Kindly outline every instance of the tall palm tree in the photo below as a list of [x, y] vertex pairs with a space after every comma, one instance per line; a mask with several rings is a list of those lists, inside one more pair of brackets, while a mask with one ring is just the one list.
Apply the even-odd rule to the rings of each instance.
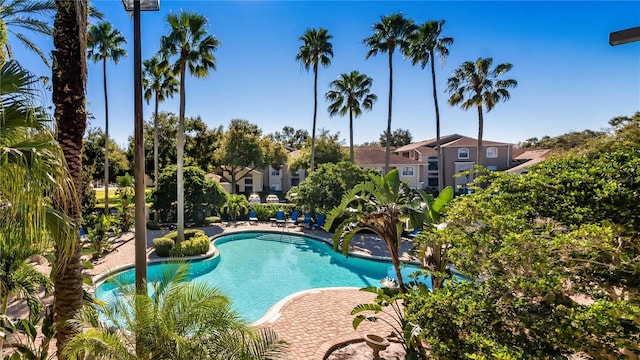
[[317, 91], [318, 65], [328, 67], [331, 63], [331, 59], [333, 56], [333, 50], [332, 43], [328, 41], [334, 36], [329, 34], [327, 29], [324, 28], [312, 29], [311, 28], [306, 30], [304, 34], [298, 39], [304, 43], [299, 47], [299, 51], [296, 56], [296, 60], [300, 61], [307, 72], [313, 67], [314, 77], [314, 108], [312, 130], [310, 168], [313, 172], [315, 164], [315, 139], [317, 119], [317, 104], [318, 100]]
[[49, 63], [42, 50], [25, 35], [20, 29], [28, 30], [34, 33], [50, 36], [52, 33], [52, 29], [44, 19], [52, 15], [55, 9], [55, 3], [51, 1], [15, 0], [0, 0], [0, 64], [4, 59], [13, 59], [13, 52], [8, 40], [8, 33], [13, 35], [28, 49], [36, 53], [49, 68]]
[[161, 38], [161, 51], [167, 62], [171, 56], [178, 55], [173, 67], [175, 73], [180, 73], [180, 103], [177, 154], [177, 198], [178, 242], [184, 241], [184, 183], [183, 178], [185, 111], [185, 79], [187, 68], [192, 76], [200, 78], [207, 77], [210, 70], [216, 70], [214, 51], [219, 47], [220, 43], [214, 36], [208, 34], [205, 28], [209, 23], [204, 16], [194, 13], [183, 11], [179, 14], [169, 14], [166, 19], [171, 28], [170, 34]]
[[439, 55], [442, 62], [445, 60], [449, 53], [449, 47], [453, 44], [454, 39], [450, 37], [442, 37], [441, 33], [445, 20], [436, 21], [432, 20], [426, 22], [418, 27], [413, 37], [407, 50], [406, 55], [412, 62], [414, 66], [419, 64], [424, 68], [430, 62], [434, 105], [435, 106], [436, 124], [436, 148], [438, 152], [438, 189], [441, 191], [444, 187], [442, 150], [440, 144], [440, 116], [437, 96], [435, 68], [435, 54]]
[[493, 62], [493, 58], [478, 58], [475, 62], [467, 61], [461, 64], [458, 68], [454, 70], [453, 75], [448, 80], [448, 85], [446, 91], [450, 92], [449, 103], [452, 106], [459, 105], [464, 111], [474, 106], [477, 108], [479, 122], [476, 165], [482, 165], [482, 158], [483, 116], [483, 104], [486, 108], [487, 112], [491, 111], [498, 102], [507, 100], [511, 97], [508, 89], [517, 87], [517, 80], [509, 79], [498, 79], [512, 68], [512, 64], [508, 63], [499, 64], [495, 68], [491, 68]]
[[283, 358], [286, 347], [274, 331], [267, 328], [256, 332], [251, 331], [231, 308], [231, 301], [210, 285], [184, 282], [188, 279], [188, 265], [174, 265], [163, 273], [158, 281], [152, 283], [153, 297], [146, 294], [137, 294], [132, 286], [118, 285], [122, 295], [111, 299], [106, 305], [97, 307], [106, 321], [99, 321], [95, 308], [85, 308], [74, 320], [78, 334], [69, 344], [64, 353], [72, 359], [85, 359], [87, 355], [105, 359], [220, 359], [239, 360]]
[[[57, 126], [57, 139], [63, 151], [73, 189], [82, 189], [82, 160], [83, 138], [86, 128], [87, 112], [85, 106], [86, 102], [85, 89], [86, 82], [87, 0], [56, 0], [57, 12], [54, 21], [54, 69], [52, 76], [54, 113]], [[81, 250], [78, 231], [76, 232], [70, 256], [63, 256], [65, 249], [56, 246], [56, 268], [53, 273], [54, 281], [54, 316], [58, 325], [56, 334], [58, 359], [65, 360], [62, 350], [73, 335], [71, 329], [64, 325], [83, 305]], [[78, 195], [64, 199], [58, 198], [54, 204], [76, 224], [81, 224], [80, 201]]]
[[327, 92], [326, 97], [331, 103], [328, 109], [331, 116], [338, 114], [343, 116], [349, 113], [350, 137], [350, 161], [354, 163], [353, 136], [353, 118], [361, 115], [363, 110], [371, 110], [374, 102], [377, 101], [377, 96], [370, 93], [372, 83], [372, 79], [365, 74], [361, 74], [357, 71], [352, 71], [350, 74], [344, 73], [340, 75], [338, 79], [331, 82], [330, 86], [334, 89]]
[[145, 99], [148, 104], [153, 96], [155, 102], [154, 113], [154, 189], [157, 190], [158, 179], [159, 175], [158, 144], [158, 106], [160, 102], [164, 102], [168, 97], [172, 97], [178, 90], [178, 81], [166, 62], [162, 62], [158, 55], [144, 61], [143, 83]]
[[357, 185], [350, 191], [344, 195], [340, 204], [330, 212], [327, 218], [325, 228], [328, 232], [336, 220], [343, 220], [336, 229], [333, 238], [333, 246], [336, 251], [341, 250], [344, 255], [348, 254], [350, 240], [358, 233], [364, 231], [373, 232], [380, 236], [386, 246], [392, 261], [400, 288], [403, 289], [403, 281], [400, 268], [399, 251], [404, 220], [409, 217], [411, 209], [416, 206], [412, 202], [413, 194], [410, 188], [400, 180], [398, 169], [393, 169], [384, 176], [370, 173], [370, 179]]
[[116, 65], [122, 57], [126, 56], [126, 52], [121, 46], [126, 43], [126, 39], [117, 29], [113, 29], [110, 22], [102, 22], [95, 26], [92, 25], [89, 29], [88, 38], [88, 55], [93, 62], [102, 61], [103, 73], [103, 84], [105, 108], [105, 156], [104, 175], [105, 197], [105, 206], [104, 210], [106, 215], [109, 215], [109, 157], [108, 158], [109, 132], [108, 103], [107, 80], [106, 63], [108, 59], [112, 60]]
[[[5, 315], [9, 298], [13, 294], [26, 299], [32, 320], [40, 315], [41, 304], [38, 296], [41, 283], [51, 290], [50, 280], [26, 263], [31, 255], [41, 255], [54, 244], [58, 247], [61, 258], [68, 258], [73, 231], [67, 225], [65, 217], [52, 209], [51, 197], [58, 196], [62, 198], [69, 195], [71, 188], [60, 148], [51, 129], [51, 120], [45, 111], [38, 103], [37, 77], [20, 67], [18, 63], [11, 61], [0, 65], [0, 316]], [[0, 337], [0, 359], [2, 355], [3, 338]]]
[[390, 137], [391, 133], [392, 111], [393, 83], [393, 55], [396, 47], [403, 51], [407, 48], [416, 28], [413, 20], [405, 18], [401, 13], [397, 13], [387, 16], [382, 16], [380, 22], [373, 24], [372, 28], [375, 33], [371, 36], [364, 39], [364, 43], [369, 49], [366, 55], [367, 60], [371, 55], [377, 55], [379, 51], [388, 54], [389, 78], [389, 91], [387, 133], [385, 164], [385, 173], [389, 173], [390, 145], [391, 141]]

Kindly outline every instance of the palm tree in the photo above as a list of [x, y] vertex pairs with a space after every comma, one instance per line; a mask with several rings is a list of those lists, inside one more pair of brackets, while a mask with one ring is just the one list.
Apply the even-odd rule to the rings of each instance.
[[445, 60], [449, 53], [449, 47], [453, 44], [454, 39], [450, 37], [441, 37], [442, 28], [445, 22], [444, 20], [436, 21], [432, 20], [426, 22], [418, 27], [415, 33], [415, 37], [411, 41], [406, 53], [406, 56], [410, 58], [414, 66], [420, 64], [424, 70], [428, 62], [431, 66], [431, 74], [436, 120], [436, 147], [438, 151], [438, 189], [441, 191], [444, 185], [443, 171], [442, 166], [443, 162], [442, 155], [442, 150], [440, 144], [440, 118], [436, 87], [435, 62], [435, 54], [439, 55], [442, 62]]
[[174, 73], [180, 73], [180, 103], [177, 154], [177, 198], [178, 242], [184, 241], [184, 182], [183, 178], [185, 111], [185, 77], [188, 68], [190, 75], [200, 78], [207, 77], [210, 69], [215, 70], [216, 66], [214, 52], [221, 43], [213, 36], [208, 34], [205, 28], [208, 24], [207, 20], [204, 16], [194, 13], [182, 11], [179, 15], [169, 14], [166, 19], [171, 28], [170, 34], [161, 38], [161, 51], [167, 62], [171, 56], [179, 55], [173, 65]]
[[[87, 0], [66, 1], [58, 0], [56, 3], [57, 11], [54, 22], [55, 29], [53, 39], [54, 48], [53, 55], [55, 62], [52, 76], [54, 113], [57, 126], [57, 140], [62, 148], [70, 179], [74, 189], [82, 189], [82, 160], [83, 138], [86, 128], [87, 112], [85, 106], [86, 102], [85, 91], [86, 80], [87, 8]], [[83, 305], [81, 250], [78, 231], [75, 234], [71, 248], [56, 247], [56, 264], [53, 272], [54, 282], [54, 315], [58, 325], [56, 334], [58, 359], [63, 360], [67, 358], [61, 352], [74, 333], [64, 324]], [[80, 198], [74, 195], [65, 199], [57, 197], [55, 206], [76, 224], [81, 224]]]
[[105, 206], [104, 210], [106, 215], [109, 215], [109, 161], [108, 154], [109, 132], [107, 82], [106, 61], [110, 58], [116, 65], [122, 57], [126, 56], [126, 52], [121, 46], [127, 41], [117, 29], [113, 29], [109, 22], [102, 22], [95, 26], [89, 27], [88, 48], [88, 55], [94, 63], [102, 60], [103, 70], [103, 84], [105, 107], [105, 163], [104, 168]]
[[296, 60], [300, 61], [307, 72], [312, 68], [314, 73], [314, 105], [313, 122], [311, 142], [311, 147], [310, 170], [313, 171], [315, 164], [315, 140], [317, 117], [317, 88], [318, 66], [319, 64], [325, 67], [330, 65], [333, 52], [332, 43], [328, 41], [334, 36], [329, 34], [327, 29], [324, 28], [312, 29], [311, 28], [306, 30], [304, 34], [298, 39], [304, 43], [299, 47], [299, 51], [296, 56]]
[[372, 79], [365, 74], [361, 74], [357, 71], [352, 71], [350, 74], [344, 73], [340, 75], [338, 79], [333, 81], [330, 85], [334, 90], [327, 92], [326, 97], [331, 103], [328, 109], [331, 117], [339, 113], [342, 117], [349, 112], [350, 136], [350, 161], [354, 163], [353, 136], [353, 118], [361, 115], [363, 110], [371, 110], [374, 102], [378, 100], [376, 94], [370, 94]]
[[34, 33], [50, 36], [52, 34], [52, 30], [48, 23], [44, 20], [52, 14], [55, 9], [55, 5], [53, 1], [13, 0], [0, 0], [0, 63], [7, 59], [13, 59], [13, 52], [8, 40], [8, 34], [10, 33], [16, 37], [26, 48], [36, 53], [49, 68], [49, 63], [42, 50], [23, 33], [17, 29], [23, 29], [28, 30]]
[[[68, 258], [69, 246], [65, 242], [69, 240], [72, 232], [67, 226], [66, 219], [53, 209], [50, 199], [54, 195], [63, 198], [71, 191], [60, 148], [50, 127], [51, 120], [42, 106], [38, 105], [37, 77], [22, 68], [14, 60], [0, 65], [0, 316], [5, 315], [9, 298], [13, 294], [26, 299], [32, 321], [39, 316], [42, 305], [38, 296], [41, 283], [50, 291], [50, 280], [25, 262], [30, 256], [42, 254], [53, 245], [52, 239], [61, 250], [60, 255], [64, 258]], [[0, 338], [0, 359], [2, 355], [3, 338]]]
[[464, 111], [474, 106], [477, 107], [479, 123], [476, 165], [482, 165], [481, 161], [483, 129], [483, 105], [486, 106], [487, 112], [491, 111], [498, 101], [507, 101], [510, 97], [509, 88], [515, 88], [517, 85], [517, 81], [512, 79], [503, 80], [498, 78], [512, 69], [512, 64], [508, 63], [499, 64], [495, 68], [491, 68], [493, 62], [493, 58], [478, 58], [475, 62], [467, 61], [461, 64], [458, 68], [454, 70], [453, 75], [448, 80], [448, 86], [446, 90], [450, 93], [449, 104], [453, 106], [459, 105]]
[[225, 204], [221, 207], [220, 211], [227, 214], [231, 219], [231, 220], [235, 222], [238, 216], [242, 214], [246, 214], [248, 211], [248, 201], [244, 194], [230, 194]]
[[[154, 189], [157, 190], [159, 173], [158, 146], [158, 106], [160, 102], [164, 102], [168, 97], [172, 97], [178, 90], [178, 82], [174, 74], [166, 63], [163, 63], [159, 57], [157, 56], [144, 61], [144, 71], [143, 86], [145, 90], [143, 95], [148, 104], [153, 95], [155, 101], [154, 122]], [[157, 209], [155, 221], [157, 221]]]
[[393, 55], [396, 47], [399, 47], [403, 52], [407, 48], [416, 28], [413, 20], [405, 18], [401, 13], [396, 13], [388, 16], [382, 16], [380, 22], [376, 23], [372, 26], [374, 33], [371, 37], [364, 39], [364, 43], [369, 49], [366, 55], [367, 60], [371, 55], [377, 55], [379, 52], [388, 53], [389, 77], [389, 95], [388, 110], [387, 133], [385, 165], [385, 173], [389, 173], [390, 143], [392, 112], [393, 80]]
[[184, 264], [174, 266], [163, 273], [158, 281], [152, 283], [153, 295], [137, 294], [132, 286], [119, 285], [121, 296], [115, 297], [103, 306], [96, 306], [104, 321], [98, 319], [96, 308], [89, 307], [84, 309], [73, 322], [79, 334], [65, 348], [65, 354], [72, 359], [84, 359], [87, 355], [107, 359], [262, 359], [276, 359], [284, 357], [285, 346], [274, 331], [267, 328], [253, 333], [231, 308], [231, 302], [215, 288], [206, 284], [188, 283], [188, 266]]
[[360, 183], [343, 196], [341, 203], [328, 214], [325, 227], [329, 231], [332, 227], [334, 222], [339, 219], [344, 219], [336, 229], [333, 238], [333, 246], [336, 251], [341, 250], [344, 255], [348, 255], [349, 244], [354, 235], [363, 231], [373, 232], [380, 236], [385, 243], [392, 261], [401, 290], [404, 283], [401, 275], [398, 249], [401, 244], [401, 236], [404, 222], [404, 218], [408, 218], [410, 211], [414, 206], [411, 202], [413, 195], [411, 190], [405, 183], [401, 182], [398, 170], [394, 169], [384, 176], [370, 173], [370, 180]]

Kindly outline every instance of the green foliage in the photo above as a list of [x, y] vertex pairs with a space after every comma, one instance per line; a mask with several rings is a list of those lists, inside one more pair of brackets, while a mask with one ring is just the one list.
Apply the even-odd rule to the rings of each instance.
[[108, 241], [108, 234], [113, 233], [118, 229], [117, 224], [118, 221], [109, 216], [101, 214], [96, 220], [92, 227], [88, 229], [88, 242], [89, 248], [93, 253], [93, 258], [96, 259], [102, 257], [104, 251], [109, 249], [110, 245]]
[[91, 185], [93, 180], [91, 176], [92, 172], [91, 168], [87, 169], [84, 165], [83, 168], [82, 186], [81, 203], [81, 211], [83, 219], [93, 213], [97, 202], [95, 189]]
[[132, 225], [133, 225], [134, 219], [132, 208], [135, 193], [134, 190], [134, 183], [132, 178], [127, 172], [125, 175], [117, 178], [117, 183], [118, 187], [116, 194], [120, 199], [120, 204], [118, 210], [118, 218], [120, 230], [122, 232], [128, 232]]
[[[391, 141], [390, 145], [393, 147], [398, 147], [410, 144], [413, 139], [409, 129], [402, 129], [400, 128], [392, 131], [390, 139]], [[380, 134], [379, 141], [379, 146], [386, 146], [387, 132], [386, 130]]]
[[236, 221], [237, 217], [248, 213], [248, 206], [249, 204], [246, 198], [243, 194], [231, 194], [228, 198], [226, 203], [222, 206], [221, 211], [222, 213], [227, 215], [232, 221]]
[[[83, 167], [92, 170], [91, 177], [93, 181], [99, 180], [104, 181], [105, 147], [105, 135], [103, 130], [98, 128], [93, 128], [88, 130], [87, 134], [83, 140]], [[133, 159], [129, 160], [124, 149], [118, 146], [117, 142], [110, 138], [109, 141], [109, 178], [110, 182], [115, 182], [117, 177], [122, 176], [130, 169], [130, 161], [132, 167]]]
[[[320, 129], [320, 133], [315, 140], [315, 168], [317, 169], [321, 164], [332, 163], [336, 163], [348, 160], [348, 154], [344, 151], [342, 142], [339, 139], [339, 133], [331, 135], [327, 129]], [[292, 171], [296, 171], [300, 169], [310, 169], [311, 146], [310, 141], [307, 141], [300, 152], [298, 156], [290, 160], [289, 167]]]
[[293, 210], [298, 206], [294, 204], [272, 203], [262, 203], [260, 204], [250, 204], [250, 208], [256, 212], [257, 217], [259, 221], [267, 221], [272, 218], [276, 218], [276, 212], [279, 210], [283, 210], [286, 215], [290, 215]]
[[[206, 179], [204, 171], [196, 167], [185, 167], [184, 172], [185, 208], [185, 220], [190, 221], [198, 225], [202, 224], [205, 217], [218, 212], [218, 209], [226, 202], [227, 194], [218, 183], [212, 180]], [[158, 185], [158, 190], [153, 192], [152, 198], [154, 204], [154, 208], [160, 210], [161, 218], [174, 221], [176, 217], [175, 203], [177, 200], [176, 167], [170, 166], [161, 173]]]
[[218, 216], [209, 216], [211, 217], [206, 217], [204, 220], [205, 225], [210, 226], [213, 224], [221, 223], [222, 221], [220, 217]]
[[179, 243], [171, 250], [170, 255], [174, 257], [189, 256], [193, 256], [205, 254], [209, 251], [210, 247], [210, 238], [203, 233], [198, 233], [189, 239]]
[[161, 228], [161, 227], [160, 223], [154, 220], [149, 220], [151, 221], [147, 221], [146, 225], [147, 229], [152, 230], [160, 230]]
[[267, 137], [271, 142], [276, 142], [282, 144], [283, 146], [298, 150], [302, 148], [304, 143], [308, 140], [310, 136], [306, 130], [302, 129], [295, 129], [290, 126], [284, 126], [281, 132], [277, 131], [272, 134], [268, 134]]
[[600, 131], [587, 130], [579, 131], [574, 131], [553, 137], [545, 136], [539, 139], [535, 137], [526, 140], [518, 144], [520, 148], [537, 148], [569, 151], [583, 146], [592, 140], [599, 138], [605, 135], [605, 133]]
[[338, 205], [347, 191], [351, 189], [361, 182], [368, 179], [368, 172], [351, 163], [345, 161], [336, 164], [330, 163], [322, 164], [303, 181], [297, 186], [296, 197], [292, 200], [296, 206], [304, 211], [328, 213], [332, 209]]
[[167, 237], [161, 237], [153, 240], [153, 242], [156, 254], [161, 257], [166, 257], [170, 256], [173, 249], [175, 245], [174, 239]]

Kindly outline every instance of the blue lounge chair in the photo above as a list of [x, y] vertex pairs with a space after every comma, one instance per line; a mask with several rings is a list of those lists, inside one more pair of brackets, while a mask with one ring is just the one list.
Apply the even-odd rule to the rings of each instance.
[[258, 222], [258, 218], [256, 212], [254, 210], [250, 210], [249, 215], [249, 219], [250, 223], [256, 223]]
[[276, 226], [279, 226], [281, 223], [284, 227], [286, 225], [285, 216], [284, 218], [284, 213], [282, 210], [278, 210], [276, 213]]
[[323, 228], [325, 224], [326, 216], [322, 214], [318, 214], [316, 217], [316, 220], [313, 225], [313, 228]]
[[407, 234], [407, 237], [411, 239], [413, 239], [420, 235], [422, 230], [420, 229], [414, 229], [411, 233]]
[[311, 213], [305, 213], [304, 216], [303, 220], [301, 224], [302, 226], [311, 227], [312, 223]]
[[287, 221], [287, 223], [296, 224], [298, 223], [299, 214], [298, 211], [293, 211], [290, 218]]

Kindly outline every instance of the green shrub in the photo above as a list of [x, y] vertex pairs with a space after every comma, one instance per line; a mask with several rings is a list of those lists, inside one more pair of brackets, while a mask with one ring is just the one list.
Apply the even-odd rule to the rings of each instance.
[[180, 243], [180, 253], [184, 256], [193, 256], [197, 255], [206, 254], [210, 247], [210, 240], [207, 236], [203, 234], [186, 241]]
[[149, 220], [151, 221], [147, 221], [146, 225], [147, 229], [152, 230], [160, 230], [161, 228], [160, 224], [157, 221], [153, 220]]
[[172, 251], [175, 246], [175, 242], [173, 239], [165, 237], [161, 237], [153, 240], [154, 247], [157, 255], [161, 257], [166, 257], [172, 255]]
[[205, 225], [210, 226], [213, 224], [220, 223], [221, 223], [222, 219], [218, 216], [209, 216], [211, 217], [206, 217], [204, 220]]
[[273, 203], [271, 204], [252, 204], [251, 207], [256, 213], [258, 220], [263, 221], [267, 221], [271, 218], [275, 218], [277, 210], [283, 210], [288, 216], [295, 208], [295, 204]]

